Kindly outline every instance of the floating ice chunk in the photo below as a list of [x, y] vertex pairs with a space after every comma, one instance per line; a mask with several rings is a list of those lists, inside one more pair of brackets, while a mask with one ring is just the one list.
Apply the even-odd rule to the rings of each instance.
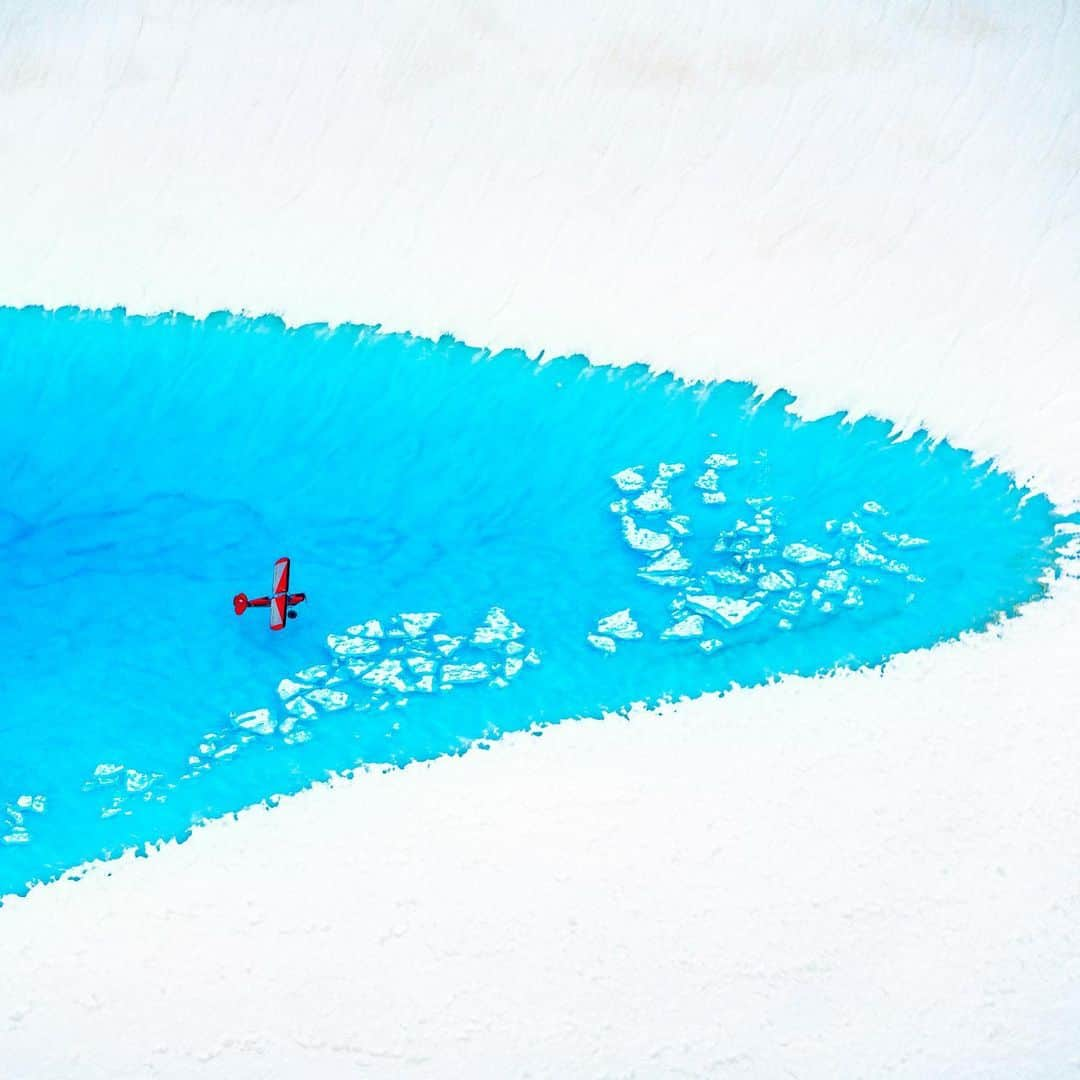
[[742, 623], [753, 617], [761, 610], [762, 606], [759, 602], [742, 598], [721, 597], [710, 594], [691, 594], [686, 597], [687, 603], [702, 610], [727, 625], [733, 627]]
[[389, 686], [402, 692], [407, 689], [406, 683], [401, 679], [402, 665], [400, 661], [395, 659], [386, 659], [373, 666], [361, 676], [361, 681], [370, 685], [381, 687]]
[[378, 641], [359, 636], [343, 636], [330, 634], [327, 638], [327, 643], [331, 650], [338, 656], [349, 656], [368, 655], [379, 652], [380, 646]]
[[441, 677], [443, 685], [452, 684], [462, 684], [483, 681], [489, 677], [490, 673], [487, 663], [477, 662], [470, 664], [445, 664], [442, 669]]
[[829, 561], [831, 554], [823, 550], [801, 542], [795, 542], [785, 546], [782, 553], [784, 560], [804, 565], [810, 565]]
[[17, 797], [16, 802], [16, 806], [21, 810], [37, 813], [43, 813], [46, 807], [46, 797], [43, 795], [24, 794]]
[[612, 513], [621, 515], [627, 513], [629, 505], [628, 500], [624, 498], [613, 502], [609, 504], [609, 508]]
[[147, 774], [130, 768], [126, 770], [125, 781], [125, 788], [130, 793], [134, 793], [144, 791], [152, 785], [156, 780], [161, 777], [157, 774]]
[[667, 522], [671, 529], [677, 534], [682, 536], [689, 535], [691, 531], [690, 524], [690, 519], [688, 515], [673, 515]]
[[310, 720], [315, 714], [315, 708], [311, 703], [300, 698], [296, 698], [285, 703], [285, 712], [292, 716], [298, 720]]
[[849, 576], [847, 571], [841, 568], [827, 570], [817, 584], [817, 588], [824, 592], [842, 592], [847, 588], [848, 584]]
[[620, 489], [626, 491], [634, 491], [639, 490], [645, 486], [645, 480], [640, 471], [643, 466], [634, 466], [622, 470], [611, 477]]
[[0, 838], [0, 842], [7, 844], [16, 844], [29, 842], [30, 836], [29, 832], [24, 825], [16, 825], [6, 834]]
[[299, 683], [290, 679], [282, 679], [278, 685], [277, 691], [279, 698], [283, 701], [288, 700], [300, 693], [311, 688], [309, 685]]
[[672, 547], [641, 569], [641, 573], [677, 573], [690, 569], [691, 565], [690, 561], [684, 557], [679, 549]]
[[709, 468], [695, 480], [695, 486], [703, 491], [710, 492], [715, 492], [719, 490], [720, 477], [715, 469]]
[[851, 607], [857, 607], [863, 604], [861, 589], [857, 586], [851, 586], [848, 590], [843, 602], [844, 606]]
[[524, 661], [514, 657], [510, 657], [506, 659], [504, 666], [504, 674], [509, 679], [514, 678], [524, 668]]
[[682, 463], [670, 463], [660, 462], [658, 470], [657, 482], [662, 483], [667, 481], [674, 477], [684, 473], [686, 466]]
[[103, 763], [96, 766], [93, 774], [95, 779], [100, 783], [111, 783], [117, 779], [119, 774], [123, 773], [124, 769], [122, 765], [107, 763]]
[[329, 677], [330, 673], [328, 668], [322, 665], [315, 665], [297, 672], [295, 676], [297, 680], [310, 683], [324, 680]]
[[432, 640], [439, 652], [444, 656], [448, 656], [454, 653], [464, 641], [464, 637], [460, 636], [456, 637], [441, 633], [432, 636]]
[[381, 638], [385, 635], [381, 623], [377, 620], [368, 620], [367, 622], [353, 626], [347, 628], [346, 633], [355, 636], [361, 636], [369, 638]]
[[864, 531], [855, 521], [847, 521], [841, 525], [840, 530], [843, 535], [862, 535]]
[[805, 595], [798, 591], [791, 591], [788, 596], [777, 601], [776, 606], [778, 609], [788, 614], [795, 615], [799, 613], [804, 605], [805, 601]]
[[750, 538], [744, 538], [737, 540], [729, 545], [729, 550], [737, 555], [741, 555], [747, 558], [760, 556], [762, 554], [761, 547], [753, 542]]
[[792, 589], [796, 583], [794, 572], [784, 569], [766, 572], [758, 579], [758, 586], [768, 592], [778, 592]]
[[421, 612], [419, 613], [402, 613], [400, 617], [402, 626], [408, 636], [417, 637], [425, 633], [440, 617], [438, 612]]
[[866, 501], [861, 508], [866, 512], [883, 516], [887, 516], [888, 512], [881, 504], [874, 501]]
[[719, 453], [715, 453], [708, 456], [705, 460], [705, 465], [711, 469], [736, 467], [739, 463], [738, 459], [734, 454]]
[[214, 755], [215, 759], [220, 759], [233, 755], [239, 748], [239, 744], [230, 744], [217, 751]]
[[541, 657], [535, 648], [529, 650], [523, 659], [525, 663], [536, 666], [541, 663]]
[[342, 691], [323, 688], [312, 691], [305, 695], [306, 700], [329, 711], [337, 710], [343, 708], [348, 704], [349, 698], [347, 693]]
[[778, 619], [777, 625], [780, 629], [787, 630], [792, 629], [792, 625], [791, 621], [785, 618]]
[[706, 653], [711, 653], [721, 648], [723, 644], [719, 639], [706, 639], [698, 642], [698, 647]]
[[702, 502], [709, 505], [716, 505], [726, 503], [726, 495], [722, 492], [717, 492], [706, 492], [702, 494]]
[[724, 567], [707, 571], [707, 576], [725, 584], [734, 585], [746, 584], [749, 580], [748, 576], [733, 567]]
[[261, 708], [238, 714], [233, 721], [236, 726], [246, 730], [265, 735], [273, 733], [274, 729], [274, 723], [269, 709]]
[[886, 557], [877, 551], [873, 544], [868, 541], [859, 541], [853, 546], [851, 559], [854, 564], [862, 566], [884, 566], [887, 561]]
[[693, 614], [683, 618], [662, 632], [661, 638], [665, 639], [699, 637], [704, 633], [704, 622], [701, 615]]
[[430, 693], [434, 691], [434, 675], [424, 675], [415, 683], [415, 688], [421, 692]]
[[409, 668], [416, 674], [422, 675], [435, 673], [436, 667], [436, 662], [426, 657], [414, 656], [409, 658], [406, 662]]
[[883, 532], [882, 535], [886, 540], [898, 547], [904, 548], [920, 546], [926, 545], [929, 541], [924, 538], [914, 536], [904, 533], [898, 533]]
[[624, 538], [629, 546], [635, 550], [650, 552], [651, 551], [658, 552], [670, 546], [670, 539], [668, 535], [644, 528], [639, 528], [631, 517], [627, 515], [622, 518], [622, 530]]
[[690, 569], [691, 564], [681, 553], [677, 548], [672, 548], [653, 559], [651, 563], [639, 568], [638, 575], [651, 584], [663, 586], [676, 586], [689, 584], [690, 579], [681, 572]]
[[607, 653], [614, 653], [616, 650], [616, 643], [614, 639], [608, 636], [596, 634], [590, 634], [586, 636], [588, 641], [594, 648]]
[[767, 543], [769, 535], [771, 535], [771, 524], [766, 518], [762, 524], [756, 517], [754, 523], [739, 522], [736, 527], [738, 532], [752, 536], [759, 536], [763, 537], [762, 543]]
[[471, 639], [472, 644], [481, 645], [505, 643], [520, 637], [524, 634], [524, 628], [512, 621], [501, 608], [494, 607], [489, 610], [484, 623], [475, 630]]
[[654, 574], [645, 569], [640, 569], [637, 574], [651, 585], [673, 588], [684, 587], [692, 584], [692, 579], [684, 574], [670, 574], [660, 573]]
[[670, 510], [672, 506], [670, 499], [664, 492], [653, 488], [643, 493], [633, 501], [633, 506], [643, 512], [657, 512]]
[[625, 640], [640, 639], [642, 635], [637, 623], [633, 618], [629, 609], [624, 609], [602, 618], [597, 622], [597, 633]]

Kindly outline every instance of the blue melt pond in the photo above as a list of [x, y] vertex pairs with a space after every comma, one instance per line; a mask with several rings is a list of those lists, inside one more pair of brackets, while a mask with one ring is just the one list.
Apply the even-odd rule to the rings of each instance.
[[[643, 370], [593, 367], [583, 357], [543, 361], [356, 326], [287, 328], [276, 318], [159, 316], [0, 308], [4, 421], [0, 428], [0, 522], [6, 610], [0, 628], [5, 706], [0, 716], [0, 895], [21, 892], [89, 859], [186, 833], [193, 825], [363, 764], [399, 764], [456, 752], [501, 732], [798, 673], [869, 664], [982, 627], [1044, 593], [1058, 549], [1053, 506], [962, 451], [922, 436], [897, 441], [886, 421], [798, 420], [785, 393], [764, 399], [748, 384], [690, 385]], [[273, 559], [291, 556], [294, 587], [309, 597], [282, 634], [269, 632], [265, 609], [234, 615], [232, 595], [268, 593]]]

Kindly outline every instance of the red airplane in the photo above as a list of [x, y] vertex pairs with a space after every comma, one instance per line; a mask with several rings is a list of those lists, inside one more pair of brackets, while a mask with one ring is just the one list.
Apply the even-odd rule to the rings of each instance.
[[305, 601], [306, 594], [300, 593], [289, 594], [290, 561], [286, 556], [277, 560], [274, 566], [272, 595], [250, 599], [243, 593], [238, 593], [233, 600], [235, 613], [240, 616], [250, 607], [270, 607], [270, 630], [275, 631], [282, 630], [286, 624], [286, 618], [295, 618], [297, 614], [293, 607]]

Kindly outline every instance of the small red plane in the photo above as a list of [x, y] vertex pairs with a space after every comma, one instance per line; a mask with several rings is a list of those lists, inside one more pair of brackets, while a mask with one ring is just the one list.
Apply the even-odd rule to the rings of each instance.
[[306, 593], [289, 593], [290, 561], [286, 556], [277, 560], [274, 565], [272, 595], [250, 599], [243, 593], [238, 593], [233, 600], [235, 613], [240, 616], [250, 607], [270, 607], [270, 630], [275, 631], [282, 630], [286, 624], [286, 618], [295, 618], [297, 614], [293, 607], [305, 601]]

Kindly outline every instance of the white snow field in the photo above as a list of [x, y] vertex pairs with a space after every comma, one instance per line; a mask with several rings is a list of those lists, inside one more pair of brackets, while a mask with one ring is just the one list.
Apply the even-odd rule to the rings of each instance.
[[[992, 457], [1066, 506], [1080, 493], [1080, 12], [1074, 3], [878, 2], [436, 4], [112, 3], [11, 0], [0, 6], [0, 302], [282, 313], [288, 320], [365, 321], [492, 346], [512, 345], [791, 389], [805, 414], [875, 412]], [[503, 740], [489, 751], [333, 784], [198, 830], [189, 842], [94, 868], [0, 908], [0, 1074], [5, 1080], [316, 1077], [1065, 1077], [1080, 1069], [1080, 583], [1072, 577], [998, 631], [896, 659], [885, 671], [796, 680], [624, 718], [597, 718]]]

